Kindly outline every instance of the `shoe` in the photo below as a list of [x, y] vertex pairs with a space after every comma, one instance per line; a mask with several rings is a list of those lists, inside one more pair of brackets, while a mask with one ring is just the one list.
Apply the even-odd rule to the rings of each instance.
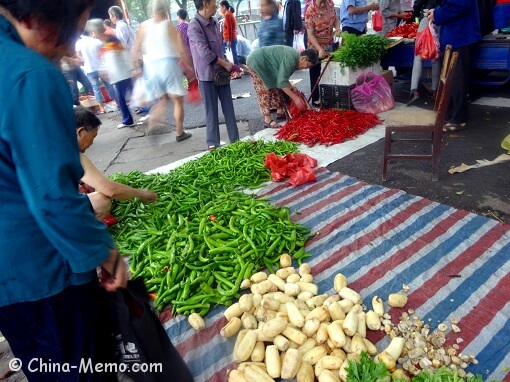
[[269, 123], [264, 123], [264, 128], [277, 128], [281, 127], [276, 121], [272, 120], [271, 119]]
[[176, 141], [179, 142], [180, 142], [189, 138], [193, 135], [192, 134], [187, 132], [183, 132], [181, 135], [177, 136], [176, 137]]
[[320, 101], [312, 101], [311, 104], [312, 107], [319, 108], [321, 107], [321, 105]]
[[212, 146], [208, 146], [208, 151], [211, 151], [216, 149], [218, 147], [214, 145], [210, 145]]
[[443, 133], [453, 133], [465, 130], [467, 129], [467, 123], [459, 123], [459, 124], [451, 122], [449, 122], [445, 124], [443, 128]]
[[132, 124], [127, 124], [119, 123], [121, 124], [117, 125], [117, 129], [125, 128], [126, 127], [130, 127], [134, 126], [133, 122]]
[[150, 118], [150, 116], [148, 113], [147, 115], [140, 118], [139, 121], [140, 122], [144, 122]]
[[420, 98], [419, 92], [415, 91], [411, 94], [409, 101], [407, 102], [406, 106], [410, 106], [412, 104], [417, 100]]

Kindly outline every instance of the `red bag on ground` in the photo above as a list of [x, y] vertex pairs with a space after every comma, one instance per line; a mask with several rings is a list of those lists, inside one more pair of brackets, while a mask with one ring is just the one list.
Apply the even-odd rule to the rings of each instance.
[[297, 117], [307, 110], [310, 110], [311, 108], [307, 101], [306, 102], [306, 98], [302, 92], [299, 92], [295, 94], [297, 94], [299, 98], [301, 98], [304, 103], [305, 107], [301, 108], [296, 105], [292, 99], [291, 98], [287, 108], [287, 112], [289, 119], [291, 119]]
[[273, 181], [277, 182], [282, 181], [288, 177], [290, 177], [289, 182], [294, 187], [317, 179], [312, 168], [317, 166], [317, 160], [305, 154], [297, 154], [289, 153], [282, 157], [277, 156], [275, 153], [268, 153], [264, 163], [265, 167], [270, 167]]
[[372, 26], [373, 30], [377, 32], [382, 31], [383, 27], [383, 19], [379, 8], [372, 14]]
[[417, 34], [415, 45], [415, 55], [419, 55], [423, 60], [436, 60], [439, 58], [440, 52], [439, 48], [440, 46], [437, 34], [434, 27], [430, 22], [425, 29]]

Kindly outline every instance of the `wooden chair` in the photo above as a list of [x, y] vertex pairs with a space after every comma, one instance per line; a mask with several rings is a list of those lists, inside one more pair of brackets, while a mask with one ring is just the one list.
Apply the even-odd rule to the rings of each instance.
[[[382, 176], [383, 181], [387, 181], [387, 173], [388, 161], [392, 160], [405, 159], [432, 160], [432, 180], [437, 182], [439, 175], [439, 163], [441, 144], [441, 140], [447, 107], [455, 69], [457, 63], [458, 53], [452, 53], [452, 49], [449, 44], [445, 50], [444, 58], [434, 107], [434, 110], [413, 109], [395, 110], [389, 112], [385, 120], [386, 127]], [[431, 150], [430, 154], [392, 153], [392, 142], [415, 142], [427, 142], [431, 143]], [[427, 138], [417, 138], [397, 137], [401, 132], [412, 133], [425, 133], [430, 136]]]

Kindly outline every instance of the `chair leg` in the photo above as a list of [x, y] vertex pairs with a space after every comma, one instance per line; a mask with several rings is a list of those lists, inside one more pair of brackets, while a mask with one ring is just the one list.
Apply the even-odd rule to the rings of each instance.
[[438, 181], [439, 179], [439, 162], [440, 158], [441, 142], [441, 134], [434, 133], [433, 137], [432, 154], [432, 180], [434, 181]]
[[384, 152], [383, 159], [382, 180], [384, 183], [387, 179], [387, 172], [388, 160], [388, 156], [391, 152], [391, 133], [388, 128], [387, 130], [386, 128], [385, 135]]

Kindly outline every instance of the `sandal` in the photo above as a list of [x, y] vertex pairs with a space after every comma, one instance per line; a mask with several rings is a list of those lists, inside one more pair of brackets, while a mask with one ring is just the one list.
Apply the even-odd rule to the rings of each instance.
[[453, 133], [465, 130], [467, 129], [467, 123], [461, 123], [459, 124], [451, 122], [449, 122], [445, 124], [443, 128], [443, 133]]
[[187, 132], [183, 132], [181, 135], [177, 136], [176, 137], [176, 141], [179, 142], [183, 141], [191, 137], [192, 135], [192, 134]]
[[276, 121], [272, 120], [271, 119], [269, 123], [264, 123], [264, 128], [279, 128], [280, 126]]
[[278, 121], [282, 121], [286, 119], [286, 117], [285, 113], [277, 113], [276, 116], [276, 120]]

